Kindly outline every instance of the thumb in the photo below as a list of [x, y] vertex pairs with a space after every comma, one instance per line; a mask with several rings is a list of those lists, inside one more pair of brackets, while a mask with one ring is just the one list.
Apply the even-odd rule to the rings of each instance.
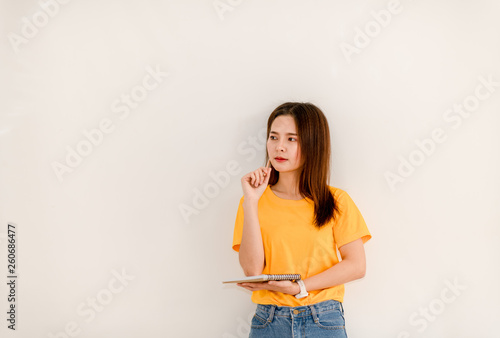
[[272, 168], [268, 168], [267, 172], [266, 170], [266, 175], [265, 177], [266, 181], [269, 180], [271, 174]]

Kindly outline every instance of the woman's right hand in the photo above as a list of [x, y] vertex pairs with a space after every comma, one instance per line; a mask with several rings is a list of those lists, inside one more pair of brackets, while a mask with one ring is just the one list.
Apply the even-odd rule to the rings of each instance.
[[266, 188], [268, 184], [270, 175], [272, 169], [269, 165], [270, 163], [270, 159], [265, 167], [261, 167], [256, 170], [249, 173], [242, 177], [241, 181], [244, 195], [244, 199], [247, 201], [253, 200], [254, 201], [258, 201], [262, 195]]

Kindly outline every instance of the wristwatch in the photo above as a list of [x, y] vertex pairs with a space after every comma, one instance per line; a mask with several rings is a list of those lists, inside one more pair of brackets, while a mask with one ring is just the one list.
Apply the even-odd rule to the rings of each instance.
[[294, 296], [299, 299], [304, 297], [308, 296], [308, 292], [307, 291], [304, 283], [303, 280], [299, 279], [295, 281], [298, 283], [300, 290], [300, 292]]

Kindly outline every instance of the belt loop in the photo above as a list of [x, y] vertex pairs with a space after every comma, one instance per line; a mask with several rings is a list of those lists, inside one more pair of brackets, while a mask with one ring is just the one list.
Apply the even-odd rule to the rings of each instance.
[[342, 302], [338, 302], [340, 303], [341, 311], [342, 309], [342, 314], [344, 314], [344, 310]]
[[311, 312], [314, 322], [317, 323], [319, 321], [316, 311], [314, 307], [314, 304], [310, 305], [308, 305], [311, 310]]
[[275, 310], [277, 306], [278, 305], [272, 304], [271, 308], [270, 309], [270, 313], [268, 318], [268, 322], [272, 322]]

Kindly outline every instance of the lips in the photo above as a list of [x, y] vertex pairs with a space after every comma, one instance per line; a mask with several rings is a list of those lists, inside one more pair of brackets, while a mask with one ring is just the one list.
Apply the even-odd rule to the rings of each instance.
[[275, 157], [275, 160], [282, 161], [287, 160], [285, 158], [279, 157]]

